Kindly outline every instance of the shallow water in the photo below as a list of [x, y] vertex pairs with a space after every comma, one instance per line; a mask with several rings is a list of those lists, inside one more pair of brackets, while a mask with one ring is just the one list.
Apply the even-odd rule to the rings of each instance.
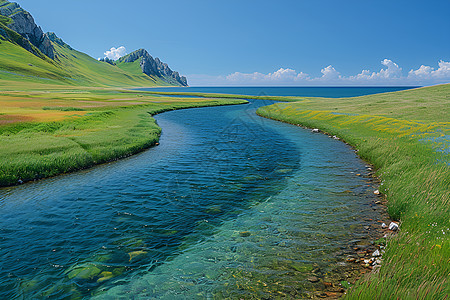
[[367, 238], [367, 226], [381, 218], [381, 212], [373, 204], [375, 183], [370, 180], [366, 166], [347, 145], [320, 134], [314, 134], [298, 127], [256, 117], [255, 109], [273, 102], [255, 101], [247, 105], [182, 110], [164, 113], [155, 117], [163, 130], [160, 145], [134, 157], [88, 170], [17, 187], [0, 190], [0, 255], [2, 259], [0, 274], [0, 298], [92, 297], [116, 299], [120, 296], [146, 299], [151, 298], [268, 297], [281, 293], [299, 297], [314, 287], [305, 279], [314, 267], [324, 274], [343, 265], [342, 249], [348, 246], [350, 240]]

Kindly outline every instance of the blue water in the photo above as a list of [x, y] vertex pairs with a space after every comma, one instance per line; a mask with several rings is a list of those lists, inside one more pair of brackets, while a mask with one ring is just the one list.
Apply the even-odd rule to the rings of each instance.
[[383, 217], [382, 212], [374, 203], [373, 191], [378, 185], [372, 181], [366, 166], [347, 145], [323, 135], [315, 134], [298, 127], [261, 118], [254, 113], [257, 108], [274, 102], [256, 100], [246, 105], [191, 109], [164, 113], [155, 117], [163, 130], [160, 145], [133, 157], [80, 172], [0, 190], [0, 255], [2, 259], [0, 271], [0, 299], [72, 298], [87, 299], [96, 296], [101, 299], [136, 298], [183, 299], [221, 297], [270, 297], [275, 290], [298, 298], [317, 288], [306, 279], [313, 269], [320, 268], [320, 277], [343, 266], [346, 252], [351, 246], [351, 240], [370, 239], [366, 225], [373, 229]]
[[147, 88], [142, 90], [162, 92], [190, 92], [213, 93], [219, 93], [245, 95], [264, 96], [291, 96], [314, 97], [327, 97], [331, 98], [352, 97], [381, 93], [392, 92], [410, 89], [416, 87], [165, 87], [161, 88]]

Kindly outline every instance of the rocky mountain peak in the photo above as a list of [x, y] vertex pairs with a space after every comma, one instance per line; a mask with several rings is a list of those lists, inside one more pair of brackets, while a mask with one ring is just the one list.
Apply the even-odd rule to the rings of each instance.
[[6, 25], [10, 29], [16, 32], [29, 41], [33, 45], [49, 58], [54, 59], [55, 57], [55, 52], [50, 40], [43, 32], [41, 28], [37, 26], [32, 16], [26, 11], [20, 7], [17, 3], [11, 2], [4, 0], [0, 0], [0, 15], [10, 18], [13, 21]]
[[73, 50], [73, 48], [69, 45], [66, 43], [53, 32], [48, 32], [44, 34], [52, 41], [52, 42], [61, 46], [64, 47], [69, 48], [67, 49]]
[[180, 76], [178, 72], [172, 71], [168, 65], [169, 64], [164, 63], [158, 58], [154, 58], [149, 54], [147, 50], [143, 49], [139, 49], [119, 59], [118, 62], [132, 63], [139, 59], [141, 68], [143, 73], [150, 76], [154, 75], [163, 78], [167, 82], [172, 84], [176, 84], [184, 86], [188, 85], [186, 77]]

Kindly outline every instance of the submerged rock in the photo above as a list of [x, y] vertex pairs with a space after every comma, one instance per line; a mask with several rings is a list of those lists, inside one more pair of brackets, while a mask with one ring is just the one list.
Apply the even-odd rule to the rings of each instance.
[[319, 282], [321, 280], [317, 277], [315, 276], [311, 276], [307, 278], [307, 280], [313, 283]]
[[142, 250], [138, 251], [134, 251], [129, 253], [128, 254], [130, 258], [129, 259], [130, 263], [131, 261], [141, 257], [142, 256], [147, 254], [147, 252]]
[[96, 266], [92, 264], [84, 264], [82, 265], [76, 266], [68, 273], [67, 277], [70, 279], [79, 279], [88, 280], [92, 279], [102, 272], [103, 271]]
[[110, 279], [116, 276], [111, 272], [105, 271], [101, 273], [100, 273], [99, 277], [101, 277], [96, 281], [98, 282], [102, 282]]
[[248, 231], [242, 231], [244, 232], [240, 232], [239, 235], [242, 237], [248, 237], [252, 234]]

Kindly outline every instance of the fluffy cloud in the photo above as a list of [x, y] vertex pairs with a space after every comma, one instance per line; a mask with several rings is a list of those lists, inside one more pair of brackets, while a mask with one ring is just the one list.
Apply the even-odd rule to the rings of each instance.
[[354, 76], [349, 76], [348, 79], [354, 82], [369, 82], [385, 84], [393, 81], [402, 77], [402, 69], [395, 63], [391, 60], [385, 59], [380, 63], [388, 68], [382, 69], [378, 72], [372, 72], [372, 73], [368, 70], [364, 70], [360, 73]]
[[292, 69], [288, 69], [280, 68], [280, 69], [272, 73], [265, 74], [257, 72], [251, 73], [244, 73], [236, 72], [227, 76], [226, 75], [226, 80], [230, 82], [240, 83], [241, 82], [246, 82], [250, 84], [267, 83], [297, 82], [301, 80], [309, 78], [307, 74], [301, 72], [299, 73]]
[[189, 76], [192, 85], [237, 85], [243, 86], [247, 85], [288, 86], [329, 85], [345, 85], [349, 86], [354, 85], [429, 85], [450, 82], [450, 62], [440, 61], [437, 70], [430, 66], [423, 65], [416, 70], [411, 70], [405, 77], [401, 67], [390, 59], [385, 59], [381, 61], [383, 67], [377, 72], [372, 72], [368, 70], [363, 70], [358, 74], [350, 76], [342, 76], [331, 64], [321, 70], [322, 76], [318, 77], [312, 77], [305, 73], [296, 71], [289, 68], [281, 68], [275, 72], [266, 74], [257, 72], [251, 73], [246, 73], [236, 72], [227, 76], [209, 76], [195, 75]]
[[123, 56], [124, 56], [128, 53], [126, 53], [126, 48], [123, 46], [121, 46], [117, 48], [113, 47], [109, 50], [104, 53], [105, 57], [106, 57], [112, 60], [116, 60]]
[[341, 78], [341, 76], [339, 72], [335, 70], [335, 68], [331, 65], [329, 65], [329, 66], [321, 70], [322, 76], [320, 79], [321, 80], [327, 81], [328, 80], [336, 80]]
[[400, 68], [397, 64], [392, 61], [388, 59], [384, 59], [381, 63], [388, 68], [386, 69], [381, 69], [379, 73], [376, 74], [376, 76], [378, 76], [382, 78], [398, 78], [402, 76], [402, 68]]
[[439, 68], [435, 70], [435, 69], [429, 66], [422, 65], [419, 69], [415, 70], [411, 70], [408, 74], [408, 78], [418, 80], [449, 80], [450, 82], [450, 62], [446, 62], [441, 60], [438, 64]]

